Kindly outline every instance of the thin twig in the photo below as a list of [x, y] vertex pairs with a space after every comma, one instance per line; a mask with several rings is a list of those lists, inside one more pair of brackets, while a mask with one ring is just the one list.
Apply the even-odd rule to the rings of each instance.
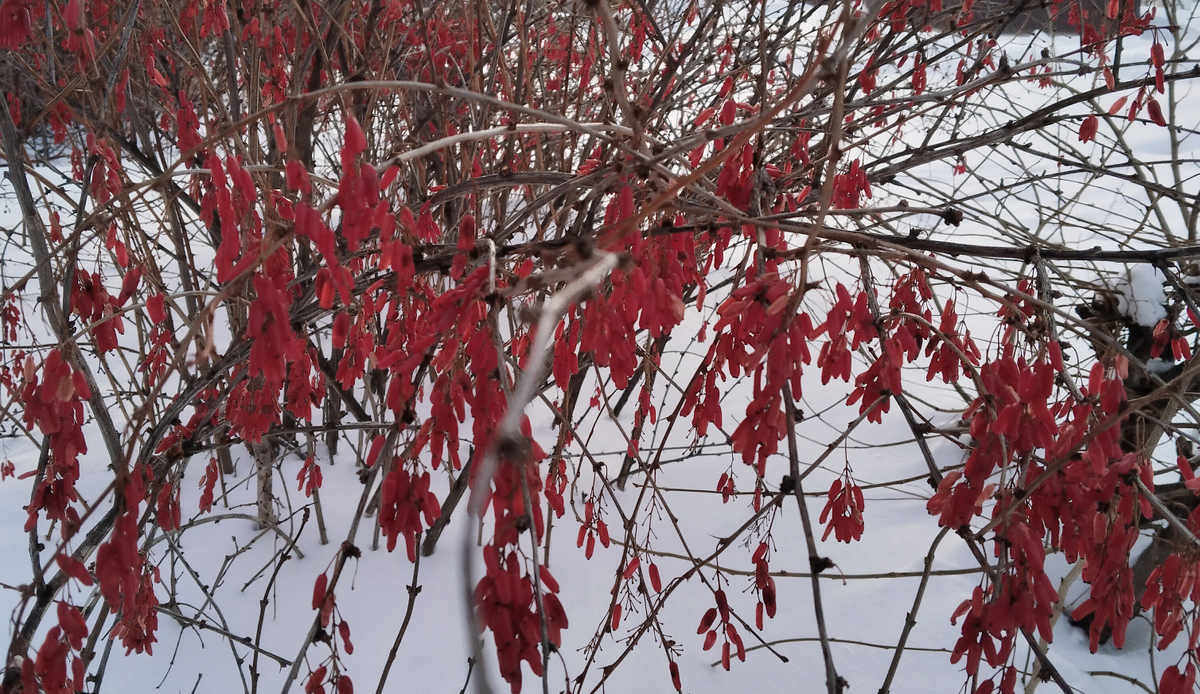
[[790, 475], [793, 482], [793, 494], [797, 500], [805, 537], [810, 565], [813, 575], [811, 579], [814, 607], [814, 613], [821, 645], [826, 675], [826, 685], [828, 694], [840, 694], [845, 685], [843, 680], [839, 677], [833, 660], [820, 591], [820, 581], [817, 575], [828, 566], [829, 560], [819, 556], [805, 497], [799, 479], [800, 474], [799, 457], [795, 431], [796, 413], [789, 385], [784, 384], [782, 395], [785, 405], [790, 468]]
[[377, 686], [376, 694], [382, 694], [389, 674], [402, 641], [409, 625], [414, 608], [416, 599], [422, 588], [417, 584], [422, 553], [418, 552], [415, 559], [411, 583], [406, 588], [408, 595], [408, 599], [404, 618], [396, 637], [390, 650]]
[[890, 691], [890, 687], [898, 667], [912, 629], [916, 624], [916, 616], [922, 601], [931, 574], [935, 551], [940, 542], [949, 533], [949, 528], [943, 528], [935, 538], [925, 558], [925, 566], [911, 610], [907, 614], [905, 624], [898, 642], [890, 666], [878, 694], [886, 694]]

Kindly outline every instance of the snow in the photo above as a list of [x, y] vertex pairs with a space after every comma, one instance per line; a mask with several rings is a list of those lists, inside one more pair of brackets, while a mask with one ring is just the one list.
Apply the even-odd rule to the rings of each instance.
[[1147, 361], [1146, 364], [1147, 370], [1151, 373], [1158, 375], [1164, 374], [1177, 367], [1173, 362], [1165, 360], [1161, 358], [1155, 358]]
[[1119, 293], [1119, 311], [1138, 325], [1152, 328], [1167, 318], [1166, 299], [1164, 288], [1167, 279], [1159, 269], [1151, 265], [1139, 264], [1130, 268], [1123, 279], [1117, 286]]

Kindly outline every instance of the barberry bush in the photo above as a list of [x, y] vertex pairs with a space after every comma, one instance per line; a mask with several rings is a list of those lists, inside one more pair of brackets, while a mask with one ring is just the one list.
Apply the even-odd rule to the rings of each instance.
[[[23, 509], [2, 518], [11, 631], [3, 692], [99, 692], [111, 660], [225, 641], [233, 657], [200, 671], [232, 687], [335, 692], [384, 686], [414, 634], [460, 623], [470, 645], [424, 667], [489, 687], [599, 692], [631, 670], [655, 691], [740, 688], [704, 670], [792, 672], [810, 690], [925, 690], [901, 662], [934, 651], [948, 690], [1008, 694], [1046, 682], [1066, 693], [1116, 679], [1165, 694], [1193, 692], [1200, 658], [1200, 481], [1196, 480], [1199, 229], [1195, 2], [943, 2], [939, 0], [748, 1], [184, 0], [2, 0], [0, 13], [0, 142], [6, 166], [0, 375], [6, 503]], [[1056, 658], [1071, 621], [1091, 652], [1147, 641], [1148, 677]], [[846, 615], [882, 613], [893, 589], [851, 599], [839, 585], [907, 578], [902, 620], [853, 625]], [[450, 584], [432, 616], [419, 614], [422, 561]], [[882, 555], [868, 543], [891, 526], [913, 530]], [[917, 648], [917, 617], [945, 626]], [[225, 583], [251, 561], [242, 594]], [[389, 577], [356, 586], [358, 568]], [[888, 654], [864, 666], [861, 646]], [[931, 602], [926, 587], [954, 576]]]

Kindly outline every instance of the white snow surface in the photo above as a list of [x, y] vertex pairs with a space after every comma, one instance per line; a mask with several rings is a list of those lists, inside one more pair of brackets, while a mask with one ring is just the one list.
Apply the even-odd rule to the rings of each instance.
[[1167, 317], [1165, 284], [1167, 280], [1163, 273], [1153, 265], [1141, 264], [1132, 266], [1118, 284], [1119, 298], [1119, 311], [1131, 320], [1139, 325], [1152, 328]]

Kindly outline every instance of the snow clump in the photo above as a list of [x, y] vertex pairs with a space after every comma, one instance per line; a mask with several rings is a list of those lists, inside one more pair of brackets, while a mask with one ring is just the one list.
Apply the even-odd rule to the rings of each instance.
[[1118, 282], [1116, 288], [1119, 293], [1118, 299], [1120, 312], [1139, 325], [1152, 328], [1167, 317], [1166, 298], [1163, 286], [1166, 280], [1164, 275], [1159, 269], [1147, 264], [1139, 264], [1130, 269]]

